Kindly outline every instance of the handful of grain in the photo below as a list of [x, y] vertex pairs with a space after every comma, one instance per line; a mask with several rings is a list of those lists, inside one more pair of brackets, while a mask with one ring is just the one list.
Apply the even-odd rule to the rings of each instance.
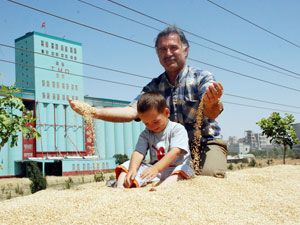
[[[87, 141], [87, 142], [91, 143], [95, 143], [95, 134], [93, 122], [93, 116], [96, 112], [96, 108], [95, 108], [88, 104], [83, 102], [74, 100], [73, 102], [75, 106], [74, 109], [75, 111], [83, 116], [85, 123], [86, 132], [88, 136]], [[94, 145], [88, 145], [86, 150], [92, 155], [94, 155], [95, 151], [95, 149]]]
[[195, 172], [196, 175], [200, 175], [201, 172], [200, 167], [200, 163], [201, 159], [200, 157], [201, 151], [200, 153], [201, 145], [201, 139], [202, 135], [201, 133], [201, 129], [203, 118], [203, 101], [201, 100], [196, 113], [196, 119], [194, 135], [191, 146], [191, 151], [193, 168]]

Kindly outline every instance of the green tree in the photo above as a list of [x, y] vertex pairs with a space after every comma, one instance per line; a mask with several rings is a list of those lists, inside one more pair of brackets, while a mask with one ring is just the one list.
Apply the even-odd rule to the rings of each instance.
[[128, 160], [129, 160], [128, 156], [125, 154], [115, 154], [113, 157], [115, 158], [115, 162], [118, 166], [119, 165], [123, 163]]
[[0, 150], [10, 139], [10, 147], [13, 147], [17, 145], [18, 137], [18, 133], [21, 132], [26, 137], [37, 138], [41, 136], [34, 127], [30, 126], [35, 120], [33, 117], [32, 112], [28, 111], [20, 98], [16, 97], [15, 94], [20, 91], [16, 87], [1, 86], [0, 91], [0, 95], [3, 96], [0, 100]]
[[287, 148], [290, 147], [291, 150], [293, 146], [293, 145], [299, 142], [298, 138], [297, 138], [295, 130], [292, 125], [295, 121], [294, 116], [290, 114], [285, 114], [285, 117], [281, 117], [279, 113], [277, 112], [273, 112], [268, 118], [264, 118], [257, 122], [257, 123], [261, 128], [263, 131], [263, 135], [265, 135], [269, 138], [270, 136], [270, 142], [278, 145], [283, 146], [283, 164], [285, 164], [285, 160]]

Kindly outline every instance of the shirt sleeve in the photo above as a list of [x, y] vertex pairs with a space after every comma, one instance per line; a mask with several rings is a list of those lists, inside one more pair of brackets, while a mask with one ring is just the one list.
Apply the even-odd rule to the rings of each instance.
[[178, 123], [177, 123], [172, 130], [170, 141], [170, 149], [175, 147], [179, 148], [183, 150], [187, 153], [191, 152], [190, 151], [189, 148], [188, 139], [188, 135], [186, 130], [184, 126]]
[[149, 137], [148, 133], [145, 129], [140, 135], [138, 141], [136, 145], [135, 151], [136, 151], [144, 155], [144, 156], [146, 155], [149, 148], [149, 139], [148, 141]]

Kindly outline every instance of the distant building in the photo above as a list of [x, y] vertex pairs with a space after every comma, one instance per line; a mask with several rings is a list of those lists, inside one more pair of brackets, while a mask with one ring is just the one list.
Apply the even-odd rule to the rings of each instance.
[[74, 112], [68, 104], [68, 98], [84, 101], [96, 107], [110, 107], [126, 105], [130, 102], [89, 97], [84, 97], [82, 55], [82, 47], [80, 43], [65, 39], [36, 32], [30, 32], [15, 40], [16, 84], [22, 91], [18, 95], [23, 101], [27, 109], [32, 110], [37, 123], [31, 125], [36, 127], [37, 131], [41, 134], [41, 138], [37, 140], [33, 139], [27, 139], [19, 133], [18, 147], [10, 148], [8, 143], [0, 150], [0, 177], [21, 176], [26, 173], [26, 164], [31, 161], [36, 161], [46, 175], [66, 175], [92, 173], [96, 171], [112, 169], [115, 167], [114, 154], [126, 154], [130, 156], [135, 146], [140, 132], [145, 128], [141, 122], [119, 123], [111, 123], [98, 120], [94, 122], [94, 135], [91, 129], [84, 123], [83, 118]]
[[236, 154], [240, 155], [238, 154], [244, 155], [249, 153], [250, 151], [250, 145], [249, 145], [242, 143], [234, 143], [236, 144], [232, 144], [228, 145], [228, 148], [229, 154], [234, 154], [234, 155]]

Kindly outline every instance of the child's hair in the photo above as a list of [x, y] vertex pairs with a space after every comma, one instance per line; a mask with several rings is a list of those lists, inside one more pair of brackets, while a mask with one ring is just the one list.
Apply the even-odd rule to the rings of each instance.
[[137, 103], [137, 109], [138, 113], [145, 113], [145, 112], [150, 110], [153, 109], [157, 110], [157, 112], [162, 113], [167, 106], [165, 98], [159, 93], [157, 92], [146, 92], [148, 93], [143, 93]]

